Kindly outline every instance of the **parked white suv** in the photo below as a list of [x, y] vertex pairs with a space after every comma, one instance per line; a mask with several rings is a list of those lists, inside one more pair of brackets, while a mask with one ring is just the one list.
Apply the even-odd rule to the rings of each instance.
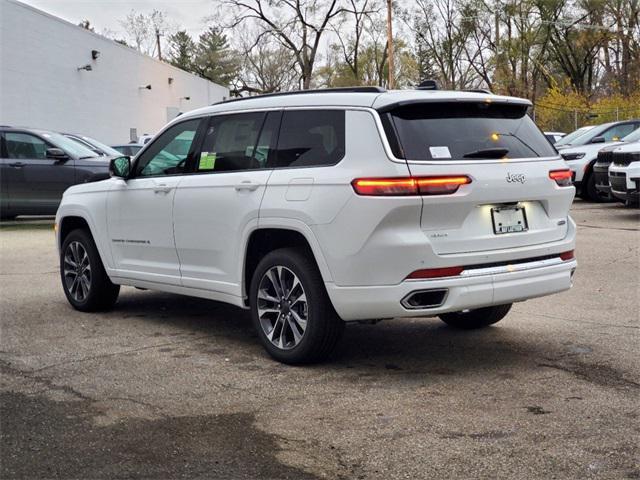
[[497, 322], [507, 314], [512, 303], [570, 289], [574, 269], [575, 224], [568, 214], [575, 192], [570, 171], [527, 114], [530, 101], [482, 93], [441, 91], [390, 91], [366, 87], [270, 95], [222, 103], [182, 115], [167, 126], [131, 162], [126, 156], [113, 160], [111, 179], [68, 189], [56, 217], [62, 283], [69, 302], [78, 310], [90, 311], [112, 307], [122, 284], [224, 301], [250, 310], [260, 339], [272, 357], [287, 363], [314, 362], [327, 356], [337, 342], [345, 322], [400, 317], [439, 317], [452, 327], [477, 328]]
[[612, 152], [611, 157], [612, 161], [609, 167], [609, 182], [611, 186], [611, 192], [614, 197], [630, 206], [640, 206], [640, 144], [635, 143], [620, 146]]
[[629, 142], [637, 141], [638, 135], [640, 135], [640, 128], [632, 129], [637, 124], [624, 124], [610, 130], [624, 136], [621, 137], [613, 136], [611, 141], [596, 143], [588, 143], [584, 145], [559, 150], [561, 155], [567, 163], [572, 171], [573, 175], [573, 181], [578, 191], [578, 195], [585, 200], [597, 201], [601, 201], [602, 197], [598, 193], [597, 188], [596, 175], [593, 168], [596, 162], [599, 152], [603, 149]]

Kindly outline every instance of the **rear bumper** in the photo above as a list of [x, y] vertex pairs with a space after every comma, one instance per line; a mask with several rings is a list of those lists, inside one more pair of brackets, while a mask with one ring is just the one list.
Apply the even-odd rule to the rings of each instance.
[[[435, 316], [442, 313], [516, 302], [560, 292], [571, 288], [573, 273], [577, 265], [576, 260], [558, 261], [546, 261], [525, 263], [512, 266], [487, 268], [470, 270], [455, 278], [413, 281], [405, 281], [400, 284], [391, 286], [351, 287], [339, 287], [332, 283], [326, 283], [327, 290], [335, 308], [342, 319], [346, 321], [401, 317], [420, 317]], [[402, 303], [413, 291], [445, 290], [446, 294], [441, 305], [430, 308], [405, 308]]]

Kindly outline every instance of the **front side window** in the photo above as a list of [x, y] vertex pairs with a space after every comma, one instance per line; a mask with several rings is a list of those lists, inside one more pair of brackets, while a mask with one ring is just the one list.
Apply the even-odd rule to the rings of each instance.
[[411, 160], [457, 160], [548, 157], [557, 155], [556, 151], [526, 113], [526, 106], [484, 103], [426, 103], [403, 106], [392, 110], [383, 124], [392, 146], [397, 132], [397, 156]]
[[345, 156], [345, 110], [292, 110], [284, 112], [281, 125], [277, 149], [277, 158], [275, 162], [275, 167], [306, 167], [335, 165]]
[[173, 125], [158, 137], [149, 147], [140, 158], [136, 165], [135, 176], [146, 177], [151, 176], [180, 174], [184, 172], [188, 157], [191, 150], [196, 133], [201, 120], [199, 119], [193, 119]]
[[196, 161], [196, 171], [201, 172], [225, 172], [258, 169], [266, 167], [269, 142], [262, 146], [258, 141], [265, 118], [265, 113], [259, 113], [232, 114], [212, 117], [206, 131], [201, 150]]
[[623, 124], [615, 126], [604, 132], [602, 136], [604, 137], [606, 142], [617, 141], [628, 135], [634, 131], [636, 125], [629, 123], [631, 124]]
[[9, 159], [46, 159], [46, 152], [48, 145], [40, 138], [30, 134], [14, 132], [5, 132], [5, 143]]

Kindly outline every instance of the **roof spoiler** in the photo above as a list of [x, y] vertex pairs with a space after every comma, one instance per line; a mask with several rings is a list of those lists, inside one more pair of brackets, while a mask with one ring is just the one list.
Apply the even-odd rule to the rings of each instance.
[[397, 101], [377, 108], [378, 113], [386, 113], [395, 109], [411, 105], [423, 105], [439, 103], [488, 103], [518, 106], [527, 109], [533, 105], [528, 99], [512, 98], [501, 98], [501, 97], [482, 99], [483, 98], [462, 98], [450, 99], [434, 97], [435, 98], [420, 98]]

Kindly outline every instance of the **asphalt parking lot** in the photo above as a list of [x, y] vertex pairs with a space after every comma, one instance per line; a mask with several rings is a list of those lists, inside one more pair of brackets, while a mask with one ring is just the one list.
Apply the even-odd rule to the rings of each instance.
[[408, 319], [350, 326], [331, 362], [311, 367], [288, 367], [272, 361], [261, 348], [244, 311], [215, 302], [124, 288], [114, 311], [102, 314], [83, 314], [70, 309], [60, 287], [53, 232], [48, 221], [10, 223], [0, 227], [1, 478], [517, 478], [640, 478], [640, 212], [618, 206], [576, 202], [572, 213], [579, 226], [577, 255], [579, 266], [571, 292], [517, 304], [507, 318], [492, 328], [474, 332], [453, 331], [436, 319]]

